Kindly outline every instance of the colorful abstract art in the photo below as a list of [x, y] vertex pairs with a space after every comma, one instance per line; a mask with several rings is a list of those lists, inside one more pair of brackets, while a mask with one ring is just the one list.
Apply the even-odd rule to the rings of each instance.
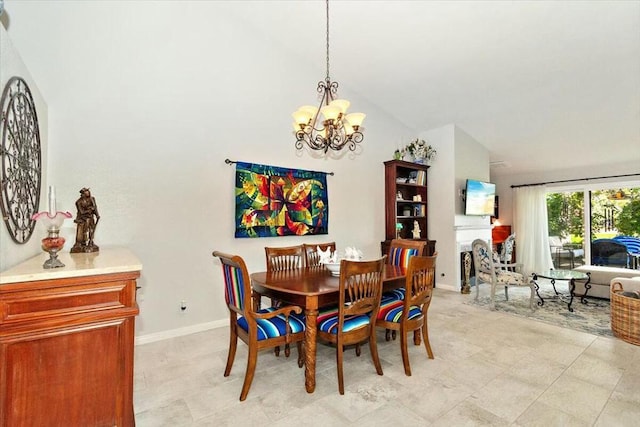
[[235, 238], [241, 238], [328, 234], [328, 205], [326, 173], [296, 169], [291, 169], [250, 163], [236, 162], [236, 179], [235, 186], [236, 208], [235, 221], [236, 225]]

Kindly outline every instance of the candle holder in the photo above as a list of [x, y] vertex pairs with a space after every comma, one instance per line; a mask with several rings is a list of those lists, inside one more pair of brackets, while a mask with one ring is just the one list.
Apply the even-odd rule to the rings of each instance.
[[59, 236], [60, 228], [64, 220], [72, 217], [71, 213], [58, 211], [53, 216], [48, 212], [40, 212], [33, 215], [32, 219], [40, 221], [45, 227], [47, 231], [47, 237], [42, 239], [42, 247], [43, 251], [48, 252], [50, 257], [45, 262], [42, 267], [45, 269], [49, 269], [62, 267], [66, 266], [58, 259], [58, 253], [63, 247], [65, 242], [64, 238]]

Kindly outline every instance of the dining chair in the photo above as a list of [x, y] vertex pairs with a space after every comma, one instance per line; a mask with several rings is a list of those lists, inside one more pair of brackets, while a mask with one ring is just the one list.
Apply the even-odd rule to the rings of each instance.
[[390, 242], [389, 249], [389, 253], [387, 262], [392, 265], [408, 267], [408, 263], [410, 258], [415, 255], [424, 255], [426, 245], [426, 241], [422, 240], [398, 239], [394, 239]]
[[[411, 377], [411, 371], [408, 353], [408, 342], [407, 333], [420, 330], [429, 359], [434, 359], [428, 336], [427, 314], [431, 301], [435, 278], [435, 269], [437, 253], [432, 256], [421, 256], [417, 255], [410, 258], [406, 275], [405, 290], [405, 298], [401, 300], [383, 297], [376, 321], [376, 326], [388, 330], [398, 331], [400, 335], [400, 342], [405, 374]], [[414, 335], [414, 345], [420, 345], [420, 341]]]
[[[289, 270], [304, 267], [304, 249], [302, 245], [296, 245], [298, 246], [280, 247], [265, 247], [266, 262], [267, 272]], [[282, 302], [272, 299], [271, 303], [273, 307], [279, 307]], [[289, 358], [290, 352], [289, 345], [285, 345], [285, 356]], [[279, 357], [280, 347], [276, 346], [274, 350], [275, 355]]]
[[303, 245], [296, 245], [298, 246], [280, 247], [265, 247], [266, 261], [267, 271], [280, 271], [293, 269], [303, 267], [305, 266], [304, 250]]
[[[388, 263], [397, 266], [402, 266], [407, 268], [410, 258], [417, 255], [420, 256], [424, 255], [426, 245], [426, 241], [419, 240], [399, 239], [394, 239], [390, 242], [389, 251]], [[401, 287], [384, 293], [381, 297], [385, 298], [393, 298], [399, 301], [405, 300], [405, 288]], [[385, 337], [386, 341], [396, 338], [396, 331], [390, 329], [386, 331]]]
[[479, 296], [479, 288], [482, 283], [486, 283], [490, 284], [491, 288], [490, 294], [491, 298], [491, 309], [495, 309], [495, 295], [497, 286], [504, 286], [506, 300], [508, 301], [508, 288], [512, 286], [523, 287], [529, 287], [531, 292], [530, 297], [530, 309], [533, 310], [533, 304], [535, 292], [535, 284], [521, 273], [502, 268], [497, 255], [494, 255], [489, 244], [485, 241], [481, 239], [477, 239], [472, 242], [472, 249], [476, 280], [476, 294], [475, 299], [477, 300]]
[[308, 267], [312, 267], [320, 265], [320, 258], [318, 252], [318, 248], [324, 252], [329, 248], [332, 253], [336, 251], [336, 246], [335, 242], [328, 242], [330, 243], [303, 244], [305, 259], [305, 265]]
[[240, 396], [240, 401], [245, 401], [255, 373], [258, 351], [267, 348], [296, 343], [298, 348], [298, 366], [303, 367], [302, 343], [305, 335], [305, 322], [301, 307], [295, 306], [271, 307], [255, 311], [252, 305], [252, 292], [249, 275], [245, 262], [240, 256], [227, 254], [219, 251], [214, 251], [213, 256], [219, 258], [222, 264], [224, 281], [225, 301], [229, 310], [230, 318], [230, 338], [228, 356], [224, 376], [229, 377], [235, 356], [237, 347], [237, 339], [239, 338], [248, 345], [248, 359], [244, 382]]
[[339, 392], [344, 395], [343, 362], [344, 346], [361, 343], [368, 340], [372, 359], [378, 375], [383, 375], [381, 364], [378, 356], [375, 329], [375, 322], [380, 304], [382, 281], [385, 257], [372, 261], [361, 261], [341, 260], [339, 287], [339, 302], [337, 306], [329, 309], [323, 309], [319, 314], [317, 320], [317, 338], [330, 343], [335, 344]]

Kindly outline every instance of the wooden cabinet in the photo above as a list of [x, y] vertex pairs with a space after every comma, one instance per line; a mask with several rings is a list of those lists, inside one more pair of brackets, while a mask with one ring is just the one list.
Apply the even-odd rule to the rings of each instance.
[[[428, 206], [427, 202], [428, 188], [427, 170], [430, 166], [399, 160], [384, 161], [385, 171], [385, 241], [381, 243], [382, 254], [386, 254], [389, 242], [395, 238], [413, 239], [414, 222], [417, 222], [420, 229], [420, 240], [427, 240], [427, 255], [431, 255], [435, 250], [435, 241], [429, 241], [427, 228], [428, 220]], [[397, 224], [401, 224], [402, 228], [396, 228]]]
[[139, 310], [136, 301], [136, 281], [140, 274], [141, 266], [135, 257], [127, 250], [103, 249], [97, 254], [63, 254], [59, 256], [66, 266], [58, 269], [42, 270], [42, 263], [47, 256], [38, 257], [0, 274], [0, 426], [135, 426], [133, 403], [134, 323]]
[[494, 245], [502, 244], [507, 238], [511, 233], [511, 225], [494, 225], [492, 229], [492, 241]]

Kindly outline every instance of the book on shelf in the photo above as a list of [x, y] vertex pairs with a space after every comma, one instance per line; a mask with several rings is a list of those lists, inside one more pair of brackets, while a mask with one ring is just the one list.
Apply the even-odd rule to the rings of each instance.
[[421, 171], [416, 171], [416, 183], [419, 185], [426, 185], [426, 171], [419, 170]]

